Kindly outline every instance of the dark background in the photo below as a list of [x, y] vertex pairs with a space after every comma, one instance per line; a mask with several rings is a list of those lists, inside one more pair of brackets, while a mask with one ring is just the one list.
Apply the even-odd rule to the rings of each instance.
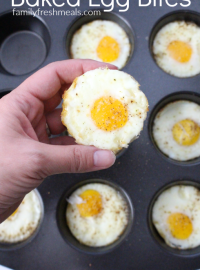
[[[173, 270], [196, 269], [200, 268], [200, 255], [192, 258], [184, 258], [169, 254], [158, 246], [148, 231], [147, 214], [149, 204], [155, 193], [164, 185], [174, 180], [185, 179], [200, 181], [200, 166], [183, 167], [169, 163], [158, 155], [149, 139], [147, 127], [148, 119], [139, 139], [134, 142], [123, 156], [117, 160], [114, 166], [107, 170], [84, 174], [66, 174], [48, 177], [39, 188], [45, 207], [45, 215], [41, 229], [35, 239], [28, 245], [18, 250], [8, 252], [0, 251], [0, 263], [16, 270], [40, 270], [47, 269], [52, 270], [56, 269], [79, 270], [93, 269], [98, 270], [107, 269], [112, 270], [116, 269], [139, 270], [148, 270], [152, 269]], [[95, 256], [82, 254], [68, 246], [60, 235], [56, 222], [56, 207], [63, 192], [71, 185], [88, 178], [101, 178], [113, 181], [121, 185], [129, 194], [132, 200], [135, 211], [134, 225], [130, 234], [122, 245], [112, 252], [105, 255]], [[200, 93], [199, 81], [200, 76], [187, 79], [179, 79], [166, 74], [156, 66], [150, 54], [148, 46], [148, 38], [154, 25], [163, 15], [176, 10], [191, 10], [200, 11], [200, 0], [193, 0], [190, 8], [183, 8], [179, 5], [175, 8], [170, 8], [164, 2], [162, 7], [142, 7], [138, 7], [138, 1], [130, 0], [130, 7], [128, 11], [120, 14], [128, 20], [135, 32], [135, 48], [133, 57], [124, 70], [132, 75], [141, 85], [141, 89], [147, 96], [150, 106], [149, 116], [154, 106], [160, 99], [173, 92], [184, 90], [194, 91]], [[49, 54], [42, 66], [54, 61], [66, 59], [67, 57], [64, 45], [64, 39], [67, 27], [76, 16], [43, 17], [49, 28], [51, 36], [51, 46]], [[0, 74], [0, 91], [7, 89], [15, 89], [28, 75], [18, 77]], [[3, 12], [12, 8], [10, 0], [0, 0], [0, 11]], [[89, 0], [81, 0], [81, 11], [90, 9], [88, 5]], [[118, 13], [119, 7], [115, 4], [114, 12]], [[63, 9], [73, 9], [66, 5]], [[51, 9], [47, 6], [40, 9]], [[169, 0], [173, 4], [175, 0]], [[182, 0], [177, 3], [184, 3]], [[94, 4], [100, 2], [96, 0]], [[24, 5], [23, 9], [28, 6]]]

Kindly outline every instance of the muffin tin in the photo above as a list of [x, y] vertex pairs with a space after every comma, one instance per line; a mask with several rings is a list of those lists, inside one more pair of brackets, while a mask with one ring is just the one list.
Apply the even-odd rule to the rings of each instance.
[[25, 246], [31, 242], [37, 235], [38, 234], [43, 222], [44, 214], [44, 206], [41, 195], [40, 194], [36, 188], [33, 192], [35, 193], [39, 200], [41, 212], [41, 214], [38, 225], [36, 229], [32, 234], [32, 235], [25, 240], [17, 243], [0, 243], [0, 250], [3, 251], [10, 251], [17, 250]]
[[[141, 84], [141, 88], [146, 95], [150, 105], [150, 111], [143, 130], [139, 139], [133, 142], [128, 149], [116, 162], [112, 167], [106, 170], [82, 174], [64, 174], [48, 177], [39, 188], [45, 207], [45, 212], [43, 224], [36, 238], [26, 246], [14, 251], [0, 251], [0, 263], [16, 270], [65, 269], [75, 269], [79, 270], [92, 269], [101, 270], [120, 269], [142, 270], [146, 269], [181, 270], [200, 269], [200, 256], [199, 251], [188, 251], [187, 256], [180, 252], [169, 252], [155, 233], [149, 220], [152, 202], [159, 191], [170, 183], [175, 184], [177, 180], [190, 180], [200, 185], [200, 165], [189, 164], [182, 166], [174, 162], [168, 162], [165, 157], [161, 158], [160, 154], [149, 136], [150, 125], [153, 113], [160, 101], [170, 95], [181, 91], [186, 91], [190, 94], [200, 95], [199, 75], [191, 78], [183, 79], [177, 78], [167, 74], [158, 67], [151, 55], [151, 45], [153, 34], [161, 21], [173, 13], [173, 19], [179, 19], [180, 10], [185, 15], [193, 13], [199, 21], [200, 6], [198, 0], [193, 0], [189, 8], [183, 8], [179, 4], [174, 8], [168, 7], [164, 2], [162, 7], [150, 5], [149, 7], [139, 7], [138, 1], [130, 1], [130, 9], [126, 12], [119, 12], [119, 7], [115, 4], [114, 15], [107, 13], [110, 18], [120, 18], [117, 22], [125, 21], [134, 38], [134, 52], [128, 63], [122, 70], [133, 76]], [[134, 221], [130, 232], [125, 239], [122, 244], [109, 253], [99, 256], [80, 252], [72, 248], [64, 241], [57, 224], [56, 212], [64, 191], [86, 179], [103, 179], [120, 186], [128, 193], [134, 207]], [[87, 22], [88, 18], [72, 16], [43, 16], [37, 18], [47, 30], [36, 34], [43, 38], [46, 48], [46, 54], [42, 62], [37, 68], [44, 66], [51, 62], [69, 58], [69, 49], [66, 55], [66, 43], [69, 39], [70, 30], [75, 31], [79, 26], [73, 24], [79, 21]], [[0, 67], [1, 93], [8, 89], [13, 89], [34, 72], [29, 70], [29, 75], [17, 75], [9, 73], [3, 66]], [[11, 11], [10, 1], [0, 0], [0, 11], [5, 14]], [[80, 10], [90, 10], [88, 0], [81, 4]], [[28, 29], [20, 28], [19, 31], [30, 31], [35, 32], [38, 27]], [[1, 25], [1, 29], [11, 28], [8, 22]], [[53, 10], [47, 4], [42, 10]], [[28, 9], [28, 5], [24, 5], [23, 10]], [[65, 7], [71, 11], [75, 8]]]
[[160, 195], [166, 190], [174, 186], [181, 186], [179, 185], [188, 186], [192, 186], [198, 189], [200, 189], [200, 183], [194, 181], [186, 180], [177, 181], [174, 181], [168, 184], [163, 187], [156, 193], [151, 202], [149, 208], [148, 213], [148, 217], [149, 229], [151, 234], [153, 238], [161, 248], [165, 249], [168, 252], [175, 255], [183, 257], [190, 257], [199, 256], [200, 254], [200, 246], [197, 247], [192, 249], [185, 250], [181, 250], [172, 248], [166, 244], [162, 237], [160, 236], [152, 222], [152, 212], [154, 204]]
[[38, 17], [34, 17], [30, 15], [25, 16], [21, 15], [13, 15], [13, 11], [8, 11], [1, 14], [0, 17], [0, 28], [4, 30], [0, 34], [0, 44], [1, 48], [0, 53], [0, 72], [9, 75], [23, 75], [35, 70], [37, 68], [43, 63], [47, 56], [50, 48], [50, 36], [49, 31], [45, 23], [42, 19]]
[[[57, 223], [61, 234], [66, 242], [70, 245], [77, 250], [85, 253], [88, 254], [98, 255], [107, 253], [113, 250], [119, 246], [124, 240], [127, 237], [131, 230], [134, 217], [134, 210], [130, 199], [128, 195], [125, 190], [118, 185], [109, 181], [108, 181], [101, 179], [92, 179], [88, 180], [82, 181], [78, 183], [70, 188], [67, 189], [62, 196], [58, 204], [57, 209]], [[109, 245], [101, 247], [96, 247], [96, 248], [88, 246], [82, 244], [74, 237], [70, 231], [68, 226], [66, 226], [66, 211], [68, 202], [67, 202], [66, 198], [69, 198], [72, 193], [79, 188], [83, 186], [92, 183], [97, 183], [107, 185], [111, 187], [119, 193], [120, 193], [127, 205], [128, 215], [128, 223], [124, 231], [117, 240]]]
[[135, 45], [134, 42], [134, 32], [131, 26], [127, 20], [123, 17], [118, 14], [114, 13], [107, 13], [102, 11], [104, 10], [101, 10], [101, 15], [95, 16], [96, 15], [90, 16], [84, 16], [76, 18], [69, 26], [67, 32], [66, 31], [65, 46], [68, 58], [72, 58], [71, 53], [71, 43], [73, 36], [76, 32], [76, 31], [80, 29], [82, 25], [89, 23], [96, 19], [101, 20], [106, 20], [114, 22], [121, 26], [122, 28], [126, 33], [129, 38], [129, 40], [131, 47], [129, 56], [126, 62], [126, 66], [128, 63], [133, 55]]
[[176, 164], [176, 165], [187, 166], [197, 165], [200, 164], [200, 157], [191, 160], [185, 161], [180, 161], [173, 159], [170, 158], [161, 151], [154, 140], [153, 131], [154, 120], [158, 112], [168, 104], [172, 102], [175, 102], [181, 100], [185, 100], [193, 102], [198, 104], [199, 106], [200, 104], [200, 94], [190, 91], [179, 91], [181, 92], [176, 92], [169, 95], [165, 97], [161, 100], [156, 105], [152, 111], [152, 113], [151, 113], [148, 125], [149, 133], [150, 138], [153, 144], [158, 151], [158, 155], [159, 154], [167, 161]]
[[152, 30], [149, 41], [149, 48], [153, 59], [155, 62], [153, 51], [153, 43], [156, 36], [159, 31], [166, 25], [170, 23], [175, 21], [179, 21], [192, 22], [199, 26], [200, 26], [200, 16], [198, 12], [194, 11], [186, 11], [180, 10], [182, 11], [175, 11], [165, 15], [158, 21], [157, 21]]

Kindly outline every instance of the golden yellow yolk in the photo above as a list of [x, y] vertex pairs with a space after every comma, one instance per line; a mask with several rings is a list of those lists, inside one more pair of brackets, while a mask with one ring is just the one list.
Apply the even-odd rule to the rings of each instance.
[[174, 140], [179, 144], [185, 146], [189, 146], [194, 144], [198, 141], [200, 134], [200, 127], [193, 121], [189, 119], [185, 119], [176, 123], [173, 127], [172, 131]]
[[189, 61], [192, 55], [192, 49], [190, 45], [184, 42], [180, 41], [172, 41], [168, 46], [168, 48], [167, 48], [169, 52], [171, 57], [175, 60], [181, 63], [185, 63]]
[[111, 97], [103, 97], [97, 100], [96, 100], [91, 111], [91, 116], [93, 120], [98, 128], [107, 131], [113, 131], [124, 126], [128, 120], [128, 112], [126, 108], [122, 103], [122, 102], [117, 99], [115, 99]]
[[11, 216], [13, 217], [17, 212], [18, 211], [18, 207], [12, 214]]
[[12, 220], [12, 219], [16, 214], [18, 211], [18, 207], [8, 218], [8, 220]]
[[104, 36], [99, 43], [98, 47], [97, 48], [97, 54], [100, 59], [104, 62], [112, 62], [118, 59], [120, 51], [120, 47], [117, 41], [111, 37], [109, 36]]
[[90, 217], [96, 215], [100, 213], [102, 209], [102, 199], [100, 193], [95, 190], [85, 190], [80, 196], [84, 202], [80, 204], [77, 204], [77, 206], [79, 210], [80, 215], [83, 217]]
[[188, 238], [191, 234], [193, 230], [193, 228], [192, 223], [190, 219], [187, 215], [180, 213], [172, 213], [168, 218], [167, 222], [172, 235], [174, 237], [177, 239], [184, 240]]

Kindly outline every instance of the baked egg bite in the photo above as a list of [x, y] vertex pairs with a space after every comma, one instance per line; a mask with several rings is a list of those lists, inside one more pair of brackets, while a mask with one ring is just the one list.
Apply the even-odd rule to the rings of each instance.
[[159, 67], [163, 69], [166, 72], [177, 77], [189, 77], [194, 76], [200, 73], [200, 27], [195, 24], [191, 22], [180, 21], [176, 21], [168, 24], [163, 27], [157, 34], [154, 40], [153, 45], [153, 51], [154, 57]]
[[71, 44], [71, 57], [75, 59], [90, 59], [108, 63], [115, 65], [120, 69], [124, 67], [127, 62], [131, 52], [131, 47], [129, 39], [125, 31], [116, 23], [111, 21], [101, 20], [95, 20], [91, 22], [83, 25], [73, 36]]
[[67, 224], [71, 232], [78, 241], [85, 245], [95, 247], [99, 247], [106, 246], [116, 241], [124, 231], [128, 223], [128, 208], [127, 204], [125, 200], [119, 192], [113, 188], [107, 185], [98, 183], [94, 183], [90, 184], [87, 184], [79, 188], [75, 191], [71, 195], [68, 200], [68, 204], [66, 212], [66, 216]]
[[36, 192], [34, 191], [31, 192], [25, 196], [22, 202], [15, 212], [8, 218], [3, 222], [0, 225], [0, 242], [3, 243], [16, 243], [21, 242], [29, 238], [34, 233], [38, 226], [42, 215], [42, 210], [40, 200]]
[[143, 127], [143, 123], [146, 118], [148, 107], [148, 101], [144, 94], [139, 88], [138, 82], [132, 77], [126, 73], [117, 70], [101, 69], [97, 69], [85, 73], [85, 74], [75, 79], [69, 90], [66, 90], [63, 96], [63, 108], [61, 118], [63, 123], [67, 128], [70, 135], [75, 138], [78, 144], [87, 145], [92, 145], [98, 148], [112, 150], [115, 154], [123, 148], [127, 148], [129, 143], [138, 137]]
[[182, 249], [189, 249], [194, 248], [200, 245], [200, 226], [199, 228], [200, 220], [200, 191], [196, 187], [183, 185], [177, 185], [167, 189], [159, 196], [154, 205], [152, 211], [152, 219], [153, 223], [161, 237], [165, 240], [166, 244], [173, 248]]
[[200, 156], [200, 106], [193, 102], [185, 100], [181, 100], [179, 101], [171, 102], [159, 111], [154, 120], [153, 131], [153, 136], [156, 143], [159, 149], [165, 154], [169, 157], [175, 160], [181, 161], [185, 161], [190, 160], [196, 158]]

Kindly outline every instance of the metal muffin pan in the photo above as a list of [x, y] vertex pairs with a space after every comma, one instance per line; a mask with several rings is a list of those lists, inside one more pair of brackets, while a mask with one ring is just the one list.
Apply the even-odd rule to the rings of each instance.
[[200, 13], [196, 12], [197, 11], [184, 10], [185, 11], [181, 10], [173, 12], [167, 14], [161, 18], [156, 23], [152, 30], [149, 40], [149, 48], [154, 61], [156, 62], [154, 57], [153, 48], [153, 43], [156, 36], [159, 31], [162, 28], [166, 25], [172, 22], [177, 21], [181, 21], [192, 22], [199, 26], [200, 26]]
[[126, 33], [129, 38], [129, 43], [130, 41], [131, 48], [129, 56], [125, 65], [127, 65], [130, 60], [132, 57], [134, 50], [135, 45], [134, 36], [134, 32], [131, 26], [127, 20], [123, 17], [113, 12], [103, 12], [103, 10], [101, 10], [101, 15], [85, 16], [79, 17], [74, 20], [69, 26], [67, 30], [66, 36], [64, 40], [64, 43], [68, 58], [72, 58], [71, 51], [71, 43], [73, 36], [83, 25], [91, 22], [95, 20], [106, 20], [114, 22], [121, 26], [122, 28]]
[[37, 235], [39, 231], [43, 221], [44, 215], [44, 206], [42, 198], [40, 194], [36, 188], [34, 191], [38, 198], [40, 203], [41, 213], [40, 219], [38, 225], [36, 229], [32, 234], [32, 235], [25, 240], [20, 242], [14, 243], [0, 243], [0, 250], [3, 251], [13, 251], [21, 248], [32, 242], [33, 240]]
[[[141, 89], [147, 96], [150, 106], [150, 110], [144, 128], [139, 138], [132, 143], [125, 154], [117, 159], [116, 163], [110, 168], [106, 170], [82, 174], [62, 174], [49, 177], [38, 188], [44, 201], [45, 209], [43, 224], [34, 240], [25, 247], [12, 251], [0, 251], [0, 263], [16, 270], [69, 269], [83, 270], [87, 269], [106, 270], [114, 269], [141, 270], [150, 269], [177, 270], [200, 269], [200, 255], [190, 256], [177, 256], [165, 248], [161, 248], [150, 229], [148, 220], [149, 208], [153, 198], [161, 188], [174, 180], [193, 179], [196, 183], [200, 183], [200, 166], [178, 166], [161, 158], [149, 136], [148, 127], [149, 119], [153, 109], [158, 102], [167, 96], [185, 89], [192, 93], [200, 94], [199, 75], [185, 79], [176, 78], [162, 71], [157, 65], [152, 57], [149, 43], [152, 31], [158, 21], [172, 12], [180, 11], [200, 12], [199, 0], [193, 0], [191, 6], [187, 9], [179, 6], [170, 9], [164, 2], [162, 7], [150, 5], [149, 7], [139, 7], [137, 1], [131, 2], [128, 12], [119, 12], [119, 8], [116, 4], [113, 13], [128, 22], [133, 31], [134, 43], [134, 57], [132, 56], [123, 70], [133, 76], [141, 85]], [[134, 207], [134, 221], [130, 232], [121, 245], [104, 255], [96, 256], [77, 251], [67, 244], [60, 233], [57, 223], [57, 210], [64, 191], [86, 179], [104, 179], [117, 184], [127, 191]], [[50, 44], [47, 55], [40, 67], [44, 66], [51, 62], [70, 58], [69, 50], [66, 54], [67, 35], [70, 31], [69, 27], [82, 18], [74, 16], [48, 16], [40, 15], [49, 32]], [[0, 74], [2, 92], [6, 89], [14, 89], [34, 71], [32, 71], [27, 75], [13, 76], [2, 68]], [[0, 12], [6, 13], [11, 10], [10, 1], [0, 0]], [[80, 11], [91, 10], [87, 1], [81, 4]], [[49, 10], [53, 9], [47, 5], [41, 9]], [[28, 9], [29, 5], [24, 4], [23, 9]], [[105, 8], [102, 5], [99, 9]], [[33, 10], [37, 10], [36, 6]], [[67, 7], [71, 10], [75, 9]]]
[[159, 234], [154, 225], [152, 221], [152, 213], [153, 207], [156, 201], [161, 194], [166, 190], [171, 187], [180, 185], [187, 186], [193, 186], [199, 189], [200, 191], [200, 183], [193, 181], [189, 180], [185, 180], [179, 181], [181, 180], [177, 181], [174, 181], [168, 184], [163, 187], [156, 193], [151, 202], [149, 207], [147, 220], [148, 220], [149, 227], [150, 233], [151, 233], [153, 238], [161, 248], [165, 249], [168, 252], [174, 255], [176, 255], [182, 257], [190, 257], [199, 256], [200, 254], [200, 246], [197, 247], [192, 249], [182, 250], [174, 248], [171, 247], [166, 244], [164, 240]]
[[38, 17], [34, 17], [30, 15], [24, 16], [13, 15], [13, 11], [9, 11], [0, 15], [0, 29], [4, 29], [0, 33], [0, 60], [1, 64], [0, 67], [0, 71], [6, 74], [17, 75], [23, 75], [33, 71], [39, 67], [45, 60], [49, 50], [51, 41], [49, 31], [46, 25], [42, 19]]
[[165, 97], [161, 100], [156, 105], [153, 110], [150, 117], [149, 121], [149, 125], [148, 127], [149, 131], [149, 135], [152, 142], [158, 152], [164, 159], [177, 165], [187, 166], [196, 165], [200, 164], [200, 157], [191, 160], [185, 161], [181, 161], [175, 160], [170, 158], [161, 151], [154, 140], [153, 131], [154, 120], [158, 112], [168, 104], [172, 102], [175, 102], [181, 100], [185, 100], [193, 102], [198, 104], [199, 106], [200, 104], [200, 94], [192, 92], [193, 91], [183, 91], [179, 92], [176, 92]]
[[[58, 204], [57, 211], [57, 223], [61, 234], [66, 242], [71, 246], [77, 250], [85, 253], [88, 254], [98, 255], [107, 253], [115, 249], [116, 248], [123, 242], [130, 232], [134, 218], [134, 210], [130, 199], [128, 195], [125, 190], [118, 185], [110, 181], [105, 180], [101, 179], [92, 179], [88, 180], [82, 181], [72, 187], [65, 192], [61, 198]], [[68, 203], [66, 199], [69, 198], [72, 193], [79, 188], [83, 186], [92, 183], [97, 183], [107, 185], [113, 188], [118, 192], [121, 194], [127, 205], [128, 213], [128, 219], [129, 221], [124, 231], [117, 240], [109, 245], [102, 247], [92, 247], [81, 244], [72, 234], [69, 229], [66, 222], [66, 211]]]

